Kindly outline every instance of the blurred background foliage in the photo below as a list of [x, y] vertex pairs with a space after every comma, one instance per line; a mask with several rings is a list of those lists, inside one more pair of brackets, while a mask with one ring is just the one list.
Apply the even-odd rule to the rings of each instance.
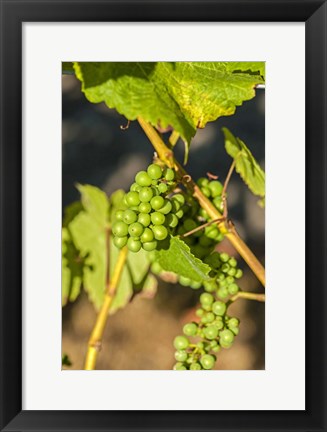
[[[80, 83], [74, 75], [62, 75], [62, 202], [63, 208], [80, 197], [75, 183], [90, 184], [100, 187], [109, 195], [118, 188], [128, 189], [137, 171], [144, 169], [152, 160], [153, 148], [136, 121], [132, 122], [127, 130], [122, 130], [120, 126], [126, 126], [127, 120], [115, 111], [107, 108], [104, 104], [92, 104], [86, 100], [80, 89]], [[172, 342], [175, 336], [181, 333], [182, 324], [196, 318], [194, 314], [200, 293], [189, 288], [160, 281], [157, 292], [153, 299], [135, 296], [129, 305], [109, 318], [97, 369], [129, 370], [138, 369], [148, 370], [171, 369], [175, 362]], [[198, 131], [192, 142], [187, 170], [195, 179], [208, 173], [216, 174], [223, 182], [232, 161], [225, 151], [221, 127], [226, 127], [245, 142], [264, 169], [265, 154], [265, 95], [263, 89], [258, 89], [255, 98], [238, 107], [234, 116], [220, 118]], [[219, 353], [216, 369], [265, 369], [265, 304], [239, 299], [230, 309], [231, 315], [241, 318], [240, 333], [231, 349]], [[264, 264], [265, 238], [264, 210], [257, 205], [258, 198], [251, 194], [235, 172], [228, 188], [228, 200], [229, 216], [235, 224], [240, 234], [260, 260]], [[69, 369], [82, 369], [89, 336], [95, 321], [96, 311], [83, 293], [76, 302], [63, 308], [62, 323], [62, 351], [69, 356], [72, 365], [63, 367]], [[238, 256], [227, 241], [218, 247], [238, 258], [245, 275], [240, 282], [241, 289], [248, 291], [262, 291], [259, 282]], [[177, 158], [182, 162], [184, 155], [184, 146], [180, 141], [176, 149]], [[165, 140], [169, 134], [163, 134]]]

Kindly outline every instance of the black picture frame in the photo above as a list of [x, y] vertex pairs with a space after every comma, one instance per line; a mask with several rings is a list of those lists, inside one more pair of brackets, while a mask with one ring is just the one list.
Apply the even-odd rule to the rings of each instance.
[[[327, 431], [326, 412], [327, 405], [326, 366], [327, 329], [326, 284], [326, 140], [327, 134], [326, 125], [327, 5], [325, 0], [225, 0], [145, 1], [75, 0], [33, 1], [1, 0], [1, 151], [0, 155], [1, 207], [1, 246], [0, 250], [1, 306], [0, 313], [1, 329], [0, 352], [0, 431], [7, 431], [101, 431], [243, 431], [247, 430], [276, 431]], [[305, 22], [306, 76], [306, 235], [306, 411], [81, 411], [22, 411], [22, 190], [22, 22], [71, 22], [140, 21], [161, 21], [282, 22]], [[296, 73], [296, 67], [289, 74]]]

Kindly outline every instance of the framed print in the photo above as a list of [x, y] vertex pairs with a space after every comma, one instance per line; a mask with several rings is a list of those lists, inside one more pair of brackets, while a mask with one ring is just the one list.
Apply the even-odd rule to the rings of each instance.
[[74, 1], [20, 2], [1, 0], [1, 398], [0, 422], [2, 431], [31, 430], [234, 430], [326, 430], [326, 302], [325, 289], [326, 149], [326, 1], [214, 1], [210, 2]]

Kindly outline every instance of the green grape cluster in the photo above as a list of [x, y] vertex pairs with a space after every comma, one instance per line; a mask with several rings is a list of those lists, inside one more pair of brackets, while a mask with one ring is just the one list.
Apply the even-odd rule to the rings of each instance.
[[212, 268], [210, 275], [211, 279], [203, 282], [204, 290], [210, 293], [214, 293], [221, 299], [225, 299], [229, 296], [236, 295], [240, 289], [237, 280], [241, 278], [243, 274], [242, 270], [238, 266], [237, 260], [233, 257], [231, 257], [225, 252], [220, 253], [218, 252], [213, 252], [204, 259], [204, 262]]
[[235, 336], [239, 333], [239, 321], [237, 318], [228, 316], [226, 303], [217, 300], [215, 296], [206, 292], [201, 294], [200, 299], [201, 307], [197, 309], [196, 314], [200, 320], [198, 323], [192, 322], [185, 324], [183, 328], [183, 335], [179, 335], [174, 339], [175, 357], [176, 363], [173, 370], [206, 370], [213, 369], [217, 358], [217, 353], [223, 348], [227, 349], [231, 347], [234, 341]]
[[114, 236], [114, 243], [119, 249], [126, 245], [131, 252], [137, 252], [142, 248], [147, 251], [154, 251], [158, 246], [158, 242], [165, 240], [170, 232], [178, 225], [179, 219], [183, 217], [184, 213], [182, 209], [182, 205], [180, 201], [185, 202], [182, 194], [176, 194], [171, 196], [172, 192], [176, 185], [174, 171], [169, 168], [162, 169], [160, 165], [156, 164], [152, 164], [148, 166], [147, 171], [141, 171], [136, 174], [135, 181], [131, 186], [129, 192], [125, 194], [124, 198], [125, 210], [118, 210], [115, 215], [116, 220], [112, 227], [112, 231]]
[[[204, 195], [211, 200], [216, 208], [221, 212], [223, 212], [223, 198], [222, 200], [223, 185], [220, 181], [216, 180], [211, 180], [211, 181], [207, 178], [201, 177], [196, 182], [199, 187]], [[209, 220], [209, 216], [203, 209], [201, 212], [202, 217], [206, 220]]]

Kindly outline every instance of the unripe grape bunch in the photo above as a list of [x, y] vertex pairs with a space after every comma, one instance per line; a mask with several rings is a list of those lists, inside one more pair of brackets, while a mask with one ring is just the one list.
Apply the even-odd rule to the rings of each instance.
[[159, 165], [154, 163], [148, 166], [147, 170], [138, 172], [135, 177], [135, 182], [130, 186], [130, 191], [125, 194], [124, 198], [125, 210], [118, 210], [115, 216], [116, 220], [112, 227], [112, 231], [114, 236], [114, 243], [118, 248], [122, 248], [126, 245], [131, 252], [137, 252], [142, 248], [147, 251], [152, 251], [157, 249], [159, 242], [165, 240], [170, 232], [178, 225], [179, 219], [183, 217], [184, 213], [179, 202], [180, 199], [184, 199], [182, 194], [171, 195], [176, 186], [175, 173], [171, 168], [163, 168]]
[[196, 314], [201, 320], [198, 322], [191, 322], [184, 325], [183, 330], [183, 335], [176, 336], [173, 343], [176, 350], [175, 355], [176, 363], [173, 368], [175, 370], [206, 370], [213, 369], [217, 358], [216, 356], [222, 348], [228, 349], [232, 346], [235, 337], [239, 332], [239, 319], [227, 316], [227, 306], [224, 302], [217, 300], [215, 296], [206, 292], [201, 294], [200, 299], [201, 307], [197, 309]]

